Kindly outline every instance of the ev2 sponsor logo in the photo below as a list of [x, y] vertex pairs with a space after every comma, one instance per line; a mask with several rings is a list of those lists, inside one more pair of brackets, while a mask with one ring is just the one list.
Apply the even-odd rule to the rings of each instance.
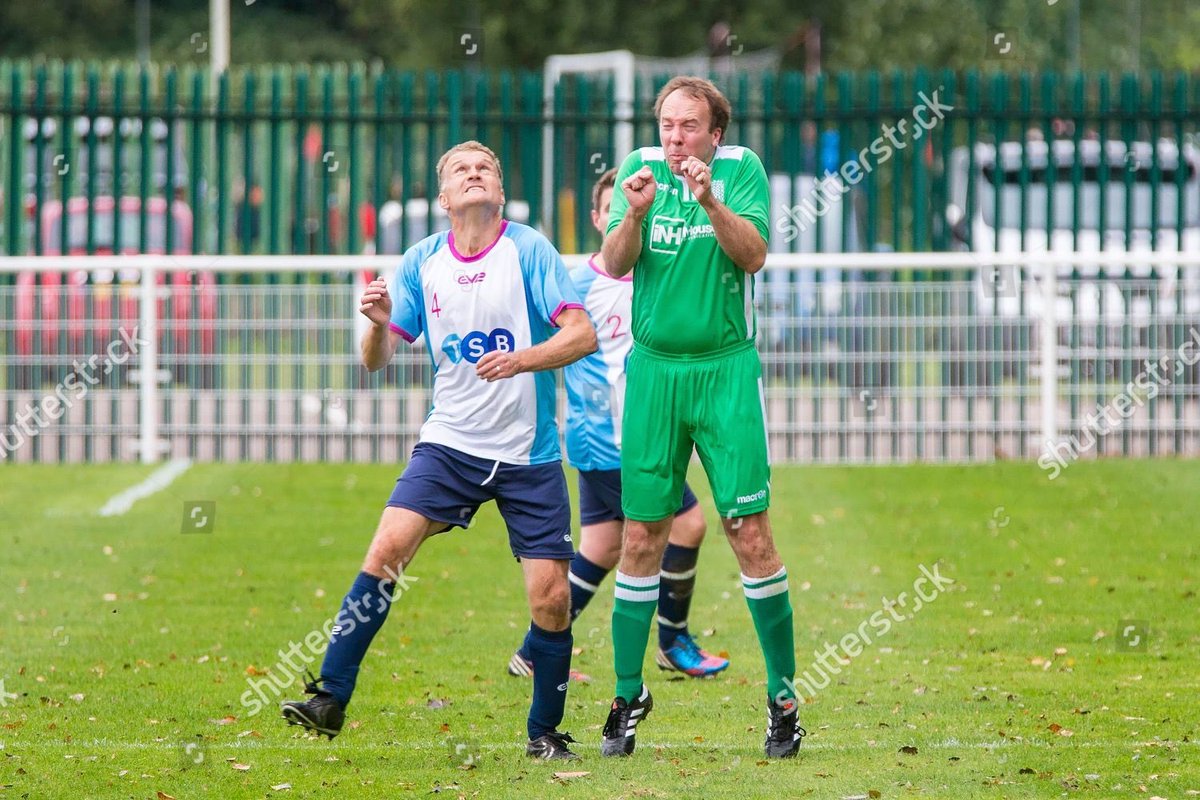
[[515, 335], [506, 328], [495, 328], [488, 333], [472, 331], [461, 337], [456, 334], [450, 334], [443, 341], [441, 348], [453, 364], [457, 364], [464, 360], [472, 364], [477, 363], [482, 356], [489, 352], [512, 352], [515, 348]]
[[487, 274], [483, 271], [468, 275], [464, 270], [458, 270], [455, 274], [455, 279], [457, 283], [463, 291], [468, 291], [475, 285], [483, 282]]

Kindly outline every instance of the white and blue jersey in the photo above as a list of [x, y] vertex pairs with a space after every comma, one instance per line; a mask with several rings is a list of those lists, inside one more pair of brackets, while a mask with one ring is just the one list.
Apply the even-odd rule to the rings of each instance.
[[556, 381], [552, 371], [526, 373], [488, 383], [477, 375], [474, 367], [486, 352], [523, 350], [547, 340], [554, 332], [557, 316], [567, 308], [583, 308], [558, 252], [544, 236], [526, 225], [504, 220], [498, 240], [476, 256], [464, 257], [456, 249], [452, 232], [443, 232], [426, 238], [407, 251], [390, 287], [393, 310], [389, 328], [411, 343], [423, 333], [434, 368], [433, 405], [421, 429], [419, 441], [439, 444], [479, 458], [514, 464], [539, 464], [561, 460], [555, 416]]
[[581, 471], [620, 469], [621, 419], [624, 403], [626, 362], [633, 343], [630, 328], [633, 290], [632, 274], [617, 279], [595, 265], [593, 256], [586, 265], [572, 270], [569, 277], [597, 331], [599, 350], [564, 368], [564, 375], [568, 397], [567, 442], [568, 460], [572, 466]]

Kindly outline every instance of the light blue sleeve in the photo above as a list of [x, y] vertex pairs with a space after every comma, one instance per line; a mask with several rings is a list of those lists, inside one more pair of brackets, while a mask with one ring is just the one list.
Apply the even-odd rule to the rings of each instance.
[[597, 277], [597, 273], [589, 265], [583, 265], [570, 270], [569, 275], [572, 284], [581, 302], [586, 310], [588, 294]]
[[410, 248], [405, 254], [400, 265], [397, 269], [389, 288], [393, 307], [389, 328], [410, 343], [425, 332], [425, 312], [423, 291], [420, 279], [420, 267], [436, 250], [445, 236], [428, 237]]
[[538, 317], [555, 327], [558, 315], [568, 308], [584, 308], [582, 299], [571, 280], [561, 256], [551, 243], [542, 234], [525, 227], [517, 239], [523, 273], [526, 279], [527, 295]]

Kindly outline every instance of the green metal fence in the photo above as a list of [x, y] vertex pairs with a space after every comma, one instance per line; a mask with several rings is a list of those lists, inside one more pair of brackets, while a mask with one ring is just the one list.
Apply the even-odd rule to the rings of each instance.
[[[538, 72], [394, 72], [342, 65], [237, 69], [213, 82], [205, 70], [169, 67], [142, 69], [113, 64], [0, 62], [0, 253], [25, 254], [73, 252], [348, 253], [400, 251], [434, 225], [436, 158], [451, 144], [470, 137], [489, 143], [501, 156], [512, 210], [548, 231], [566, 253], [596, 247], [587, 209], [590, 186], [601, 171], [626, 155], [612, 152], [616, 119], [612, 78], [568, 75], [557, 85], [547, 114]], [[821, 174], [856, 159], [868, 168], [838, 208], [841, 226], [816, 225], [809, 240], [781, 241], [776, 249], [851, 249], [940, 250], [977, 243], [946, 214], [953, 203], [955, 149], [967, 154], [961, 218], [969, 221], [990, 190], [998, 199], [1004, 183], [975, 168], [980, 143], [1066, 142], [1081, 153], [1091, 140], [1101, 147], [1168, 141], [1182, 154], [1197, 131], [1200, 81], [1188, 75], [964, 74], [918, 71], [886, 74], [715, 76], [734, 106], [728, 141], [754, 147], [773, 175]], [[1159, 185], [1175, 182], [1181, 204], [1189, 172], [1160, 164], [1156, 149], [1118, 170], [1082, 158], [1045, 176], [1020, 153], [1007, 180], [1022, 191], [1009, 225], [1023, 232], [1052, 226], [1052, 216], [1035, 208], [1052, 200], [1036, 199], [1038, 184], [1057, 180], [1073, 187], [1069, 201], [1086, 207], [1088, 182], [1098, 183], [1101, 225], [1129, 239], [1138, 227], [1133, 185], [1146, 181], [1157, 199]], [[657, 141], [650, 101], [666, 76], [637, 82], [633, 125], [636, 145]], [[911, 115], [933, 93], [949, 110], [919, 139]], [[554, 175], [542, 181], [542, 122], [552, 123]], [[793, 184], [775, 202], [792, 209], [804, 200]], [[1113, 209], [1108, 183], [1126, 186], [1125, 208]], [[543, 186], [553, 186], [552, 219], [543, 219]], [[1166, 217], [1156, 208], [1148, 215], [1152, 239]], [[173, 199], [169, 213], [150, 203], [155, 197]], [[1070, 222], [1076, 233], [1087, 224], [1087, 210]], [[103, 197], [128, 198], [105, 212]], [[1187, 214], [1173, 215], [1181, 238]], [[908, 119], [910, 131], [896, 131], [898, 121]]]
[[[761, 155], [772, 183], [771, 252], [971, 250], [979, 255], [977, 270], [771, 270], [758, 282], [763, 314], [761, 343], [787, 387], [810, 380], [797, 353], [819, 352], [832, 366], [814, 374], [842, 388], [938, 386], [940, 391], [1030, 389], [1037, 293], [1028, 277], [996, 252], [1200, 251], [1200, 80], [1191, 75], [964, 74], [920, 70], [885, 74], [714, 76], [733, 104], [728, 142], [749, 145]], [[452, 143], [475, 137], [495, 148], [503, 163], [509, 215], [539, 226], [568, 254], [597, 248], [588, 210], [592, 182], [625, 154], [612, 151], [620, 125], [630, 124], [636, 145], [656, 143], [653, 96], [669, 75], [636, 79], [632, 119], [619, 119], [613, 77], [568, 75], [545, 97], [542, 75], [528, 72], [393, 72], [341, 65], [242, 69], [213, 80], [203, 69], [0, 61], [0, 254], [395, 254], [446, 222], [436, 207], [436, 160]], [[1059, 275], [1068, 379], [1074, 417], [1138, 374], [1134, 354], [1151, 356], [1184, 340], [1191, 320], [1200, 319], [1200, 270], [1160, 259], [1147, 268], [1074, 266]], [[164, 338], [161, 351], [182, 384], [220, 389], [253, 384], [252, 373], [217, 367], [256, 347], [276, 350], [291, 328], [257, 339], [242, 319], [328, 319], [331, 283], [352, 292], [349, 271], [255, 274], [197, 269], [168, 290], [177, 328], [198, 333]], [[77, 355], [104, 346], [103, 330], [136, 317], [135, 273], [0, 271], [0, 347], [4, 389], [36, 388]], [[930, 358], [902, 370], [888, 359], [908, 347], [908, 314], [937, 327]], [[327, 387], [360, 383], [348, 362], [341, 379], [266, 366], [266, 386]], [[321, 328], [306, 345], [325, 355], [347, 349], [343, 335]], [[990, 424], [1000, 427], [1000, 407], [992, 405]]]

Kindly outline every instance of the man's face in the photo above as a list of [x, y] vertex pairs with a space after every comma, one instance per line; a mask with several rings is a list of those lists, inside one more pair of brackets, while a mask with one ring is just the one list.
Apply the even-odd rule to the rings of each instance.
[[598, 209], [593, 209], [591, 213], [593, 225], [603, 238], [606, 234], [613, 190], [613, 187], [606, 187], [600, 194]]
[[500, 179], [495, 165], [490, 157], [482, 151], [467, 150], [455, 154], [445, 165], [438, 197], [439, 205], [449, 213], [455, 213], [473, 207], [484, 205], [503, 206], [505, 199]]
[[711, 114], [708, 105], [704, 100], [692, 97], [681, 90], [675, 90], [663, 101], [659, 121], [660, 138], [671, 172], [679, 174], [683, 162], [690, 156], [694, 156], [707, 163], [711, 160], [720, 138], [721, 130], [711, 130]]

